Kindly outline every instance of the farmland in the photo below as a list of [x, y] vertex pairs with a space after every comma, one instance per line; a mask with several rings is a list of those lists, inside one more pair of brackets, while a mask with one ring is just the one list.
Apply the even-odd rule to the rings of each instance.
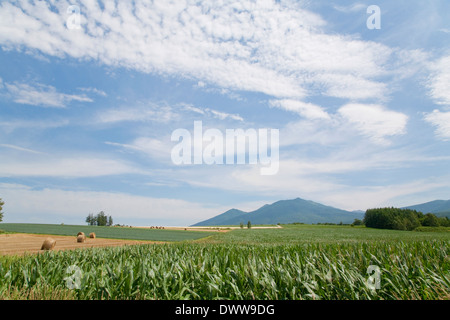
[[178, 230], [156, 229], [117, 227], [85, 226], [71, 225], [39, 224], [27, 224], [1, 223], [0, 229], [10, 232], [28, 233], [37, 234], [65, 235], [70, 236], [76, 235], [80, 231], [86, 234], [93, 232], [100, 238], [155, 241], [174, 241], [193, 240], [208, 236], [213, 233], [203, 232]]
[[[105, 248], [91, 248], [80, 250], [53, 251], [34, 255], [0, 257], [0, 297], [11, 299], [156, 299], [160, 300], [175, 299], [209, 300], [214, 299], [256, 300], [271, 299], [334, 299], [450, 299], [449, 232], [415, 232], [371, 229], [357, 227], [337, 226], [286, 225], [279, 229], [239, 229], [224, 233], [216, 233], [204, 239], [160, 244], [146, 244]], [[368, 266], [376, 266], [379, 271], [380, 287], [375, 289], [368, 286]], [[75, 289], [67, 284], [74, 280], [78, 281]], [[79, 271], [76, 275], [73, 268]]]

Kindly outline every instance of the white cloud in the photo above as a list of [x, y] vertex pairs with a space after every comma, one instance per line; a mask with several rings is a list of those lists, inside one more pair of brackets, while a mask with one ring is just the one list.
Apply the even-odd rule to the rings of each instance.
[[5, 221], [15, 222], [20, 217], [28, 216], [32, 220], [36, 220], [40, 222], [53, 223], [69, 222], [83, 224], [85, 218], [89, 213], [103, 211], [114, 218], [114, 223], [130, 224], [136, 220], [147, 225], [186, 226], [207, 219], [229, 209], [222, 207], [211, 208], [198, 203], [169, 198], [157, 198], [132, 195], [124, 193], [85, 191], [71, 191], [48, 188], [38, 190], [22, 185], [1, 183], [0, 192], [5, 203], [4, 209], [5, 215]]
[[15, 145], [7, 144], [0, 144], [0, 148], [1, 147], [7, 148], [24, 152], [38, 154], [42, 154], [42, 152], [27, 148], [21, 147]]
[[105, 92], [102, 90], [100, 90], [96, 88], [91, 87], [85, 88], [81, 87], [83, 88], [78, 88], [78, 90], [80, 90], [84, 92], [87, 92], [94, 93], [101, 96], [105, 97], [107, 96], [106, 92]]
[[444, 105], [450, 105], [450, 56], [446, 56], [431, 64], [431, 68], [432, 74], [428, 85], [430, 90], [430, 96], [434, 99], [436, 103]]
[[96, 121], [100, 123], [111, 124], [122, 122], [147, 122], [151, 121], [165, 123], [175, 119], [177, 116], [173, 111], [173, 110], [170, 106], [162, 105], [157, 105], [153, 103], [147, 103], [136, 106], [125, 106], [114, 108], [110, 108], [106, 110], [101, 111], [97, 114]]
[[224, 120], [229, 118], [233, 120], [240, 121], [244, 121], [244, 119], [240, 116], [237, 114], [232, 114], [215, 110], [212, 110], [208, 108], [206, 110], [212, 113], [214, 116], [215, 117], [221, 120]]
[[402, 113], [385, 109], [383, 106], [376, 105], [354, 104], [346, 104], [337, 111], [348, 123], [356, 128], [360, 133], [369, 138], [376, 143], [385, 144], [390, 142], [386, 138], [398, 135], [403, 135], [406, 131], [406, 125], [408, 120], [408, 116]]
[[87, 102], [92, 102], [93, 100], [83, 95], [74, 95], [61, 93], [57, 91], [55, 87], [41, 84], [36, 84], [35, 86], [28, 84], [15, 82], [13, 83], [5, 83], [6, 90], [12, 98], [14, 102], [22, 104], [35, 105], [33, 106], [52, 107], [63, 108], [72, 101]]
[[[372, 144], [379, 145], [389, 145], [392, 137], [405, 134], [408, 120], [408, 116], [402, 113], [386, 109], [385, 107], [378, 105], [351, 103], [341, 106], [335, 114], [327, 113], [328, 117], [324, 116], [326, 115], [307, 118], [303, 120], [290, 122], [281, 129], [280, 136], [280, 145], [283, 146], [307, 144], [312, 144], [324, 146], [334, 146], [353, 145], [361, 141], [358, 136], [369, 139]], [[321, 114], [319, 109], [308, 110], [312, 115]]]
[[180, 104], [177, 106], [182, 107], [183, 111], [184, 110], [196, 113], [205, 116], [216, 118], [220, 120], [224, 120], [229, 119], [242, 122], [245, 120], [238, 114], [232, 114], [225, 112], [216, 110], [209, 108], [196, 107], [190, 104]]
[[387, 91], [387, 88], [385, 84], [366, 79], [356, 75], [335, 73], [333, 74], [320, 74], [316, 76], [317, 82], [322, 84], [325, 88], [323, 94], [334, 97], [341, 98], [346, 98], [356, 100], [362, 100], [372, 98], [376, 98], [379, 100], [385, 100], [384, 96]]
[[32, 120], [34, 121], [29, 120], [9, 119], [0, 119], [0, 129], [8, 133], [10, 133], [16, 130], [22, 129], [33, 130], [42, 130], [55, 128], [59, 128], [67, 125], [70, 123], [69, 120], [64, 119], [54, 120]]
[[[324, 196], [325, 201], [337, 207], [349, 210], [365, 210], [370, 208], [374, 208], [392, 206], [400, 207], [414, 204], [420, 202], [419, 198], [423, 198], [423, 202], [434, 200], [435, 191], [442, 188], [448, 188], [449, 186], [444, 179], [437, 179], [431, 182], [429, 179], [420, 179], [409, 182], [378, 186], [342, 187], [334, 192]], [[426, 198], [423, 196], [428, 193], [430, 195]]]
[[111, 159], [94, 158], [87, 155], [84, 157], [62, 158], [52, 158], [44, 157], [20, 159], [15, 158], [9, 159], [4, 159], [0, 164], [0, 177], [57, 177], [66, 178], [89, 177], [98, 177], [102, 176], [135, 173], [144, 173], [133, 165]]
[[436, 128], [435, 132], [436, 136], [445, 141], [449, 141], [450, 139], [450, 112], [442, 112], [438, 110], [435, 110], [431, 113], [429, 113], [425, 114], [425, 120], [429, 123], [436, 127]]
[[194, 80], [202, 87], [209, 83], [227, 89], [260, 92], [278, 98], [302, 99], [316, 90], [311, 88], [321, 88], [321, 93], [332, 96], [361, 99], [379, 97], [387, 88], [374, 77], [389, 73], [385, 66], [394, 50], [380, 44], [358, 40], [351, 37], [324, 33], [321, 28], [327, 24], [321, 17], [302, 8], [300, 4], [293, 1], [278, 2], [270, 1], [255, 3], [251, 1], [201, 2], [190, 0], [185, 2], [122, 2], [105, 4], [102, 11], [96, 1], [80, 2], [82, 30], [70, 30], [65, 27], [69, 2], [61, 1], [51, 6], [45, 1], [12, 3], [4, 2], [0, 5], [0, 43], [4, 48], [13, 49], [25, 48], [53, 56], [95, 60], [110, 66], [121, 66], [148, 73], [161, 73], [181, 76]]
[[354, 3], [354, 4], [347, 6], [345, 6], [333, 5], [333, 8], [338, 11], [346, 13], [351, 13], [360, 11], [364, 11], [367, 9], [368, 5], [366, 4], [358, 3]]
[[330, 119], [330, 115], [319, 106], [311, 103], [306, 103], [301, 101], [288, 99], [281, 100], [273, 100], [269, 101], [269, 105], [273, 107], [277, 107], [284, 110], [294, 112], [308, 119]]
[[173, 145], [170, 140], [170, 135], [165, 140], [147, 137], [139, 137], [129, 144], [125, 144], [113, 142], [106, 142], [106, 144], [122, 148], [126, 150], [133, 151], [137, 151], [143, 153], [152, 158], [158, 160], [167, 164], [171, 164], [171, 152]]

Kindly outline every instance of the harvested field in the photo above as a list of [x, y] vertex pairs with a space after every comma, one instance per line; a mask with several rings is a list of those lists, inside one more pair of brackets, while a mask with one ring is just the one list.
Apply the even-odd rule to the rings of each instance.
[[[41, 249], [42, 244], [49, 235], [23, 234], [0, 234], [0, 255], [22, 255], [26, 253], [35, 253], [44, 252]], [[96, 238], [97, 239], [86, 238], [86, 241], [82, 243], [77, 243], [77, 236], [60, 236], [50, 235], [56, 242], [56, 247], [52, 250], [66, 250], [84, 248], [115, 246], [130, 245], [146, 243], [152, 243], [149, 241], [125, 240], [114, 239]]]

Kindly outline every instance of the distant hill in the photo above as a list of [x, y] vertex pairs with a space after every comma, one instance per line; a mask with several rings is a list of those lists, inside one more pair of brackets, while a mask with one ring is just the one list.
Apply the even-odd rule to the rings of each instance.
[[247, 213], [245, 212], [240, 210], [234, 209], [232, 209], [225, 212], [210, 219], [201, 222], [194, 225], [192, 226], [206, 226], [225, 225], [230, 224], [226, 222], [232, 219], [237, 218]]
[[352, 223], [355, 219], [362, 219], [364, 216], [364, 211], [354, 211], [352, 212], [336, 208], [300, 198], [290, 200], [284, 200], [278, 201], [272, 204], [267, 204], [254, 211], [246, 212], [240, 210], [234, 209], [229, 210], [212, 218], [193, 225], [194, 226], [238, 225], [241, 223], [246, 224], [249, 220], [253, 224], [275, 224], [280, 223], [284, 224], [297, 222], [309, 224], [318, 223]]
[[450, 217], [450, 200], [436, 200], [434, 201], [433, 201], [421, 204], [414, 205], [412, 206], [404, 207], [405, 209], [409, 209], [419, 211], [425, 214], [428, 213], [432, 213], [436, 215], [437, 216], [446, 216]]

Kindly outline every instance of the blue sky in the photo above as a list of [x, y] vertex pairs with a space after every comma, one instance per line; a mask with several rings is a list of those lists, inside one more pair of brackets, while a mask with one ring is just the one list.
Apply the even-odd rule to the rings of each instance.
[[[450, 3], [446, 1], [201, 1], [91, 1], [0, 1], [0, 197], [5, 201], [4, 222], [68, 223], [81, 224], [89, 213], [104, 211], [118, 223], [136, 225], [190, 225], [233, 208], [253, 210], [266, 203], [299, 197], [350, 210], [384, 206], [403, 206], [450, 197]], [[273, 175], [260, 175], [261, 164], [207, 165], [174, 165], [170, 153], [177, 143], [171, 140], [172, 133], [181, 127], [193, 133], [195, 121], [202, 121], [203, 126], [225, 133], [227, 129], [279, 129], [279, 171]], [[369, 5], [380, 7], [380, 29], [368, 29]], [[80, 9], [80, 15], [68, 9], [72, 4]]]

